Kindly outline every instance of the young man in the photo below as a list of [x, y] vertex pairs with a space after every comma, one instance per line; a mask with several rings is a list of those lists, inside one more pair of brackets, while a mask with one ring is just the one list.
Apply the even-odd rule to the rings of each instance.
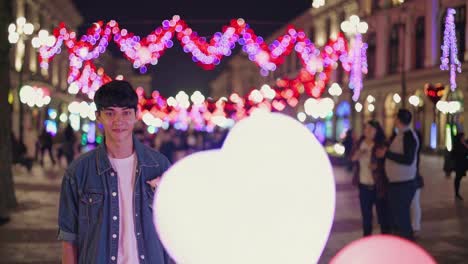
[[397, 114], [397, 118], [395, 124], [398, 131], [391, 141], [388, 151], [384, 148], [376, 151], [377, 157], [385, 157], [385, 172], [389, 181], [388, 196], [390, 210], [393, 217], [395, 232], [398, 235], [409, 240], [414, 240], [410, 214], [410, 208], [416, 189], [416, 184], [415, 180], [417, 172], [417, 163], [418, 157], [417, 153], [419, 146], [419, 141], [415, 132], [410, 127], [412, 116], [408, 110], [404, 109], [400, 109]]
[[160, 241], [153, 223], [153, 211], [152, 206], [155, 188], [161, 176], [170, 166], [168, 159], [158, 152], [145, 146], [133, 136], [133, 129], [137, 119], [137, 96], [129, 82], [116, 80], [103, 85], [97, 92], [94, 99], [97, 108], [96, 117], [103, 127], [105, 138], [104, 144], [74, 160], [65, 173], [62, 184], [59, 211], [59, 231], [58, 238], [62, 241], [62, 263], [147, 263], [164, 264], [171, 262]]

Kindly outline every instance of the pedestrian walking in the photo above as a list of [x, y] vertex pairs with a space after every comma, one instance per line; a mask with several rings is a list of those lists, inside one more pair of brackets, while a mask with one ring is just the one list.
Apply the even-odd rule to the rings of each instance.
[[460, 200], [464, 200], [460, 194], [460, 185], [462, 178], [466, 176], [468, 151], [468, 147], [465, 140], [465, 135], [463, 132], [459, 132], [454, 138], [453, 148], [452, 152], [455, 170], [455, 174], [456, 176], [454, 182], [455, 199]]
[[51, 161], [54, 166], [56, 164], [52, 149], [53, 145], [53, 139], [51, 134], [47, 131], [45, 127], [44, 127], [39, 137], [40, 149], [40, 163], [43, 168], [44, 166], [44, 162], [45, 152], [47, 151], [48, 154]]

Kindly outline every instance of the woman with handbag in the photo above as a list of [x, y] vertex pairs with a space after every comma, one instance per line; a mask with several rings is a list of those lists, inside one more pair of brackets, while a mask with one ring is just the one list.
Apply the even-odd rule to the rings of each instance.
[[372, 234], [372, 230], [373, 206], [376, 206], [377, 215], [382, 234], [390, 233], [391, 229], [389, 210], [386, 197], [386, 187], [388, 183], [384, 170], [384, 159], [376, 157], [376, 150], [385, 145], [385, 136], [382, 128], [377, 121], [371, 120], [366, 123], [364, 129], [364, 134], [354, 147], [352, 158], [355, 164], [353, 183], [359, 187], [359, 196], [362, 218], [363, 232], [363, 236], [368, 236]]

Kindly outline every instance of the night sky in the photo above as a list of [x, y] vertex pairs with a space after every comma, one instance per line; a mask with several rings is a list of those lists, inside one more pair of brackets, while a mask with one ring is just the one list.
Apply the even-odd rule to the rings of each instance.
[[[121, 26], [138, 35], [145, 36], [160, 25], [163, 20], [172, 18], [173, 15], [178, 15], [187, 22], [189, 26], [201, 36], [205, 36], [209, 40], [214, 33], [222, 30], [223, 26], [228, 24], [230, 19], [242, 17], [253, 28], [258, 35], [266, 38], [277, 29], [301, 13], [310, 8], [312, 0], [290, 0], [286, 1], [246, 0], [239, 1], [213, 0], [196, 0], [188, 1], [176, 0], [164, 1], [148, 0], [144, 1], [114, 0], [75, 0], [75, 4], [84, 18], [84, 23], [80, 30], [80, 34], [94, 22], [100, 20], [107, 21], [114, 18]], [[161, 57], [158, 64], [154, 66], [150, 66], [147, 74], [153, 74], [153, 89], [158, 90], [166, 97], [175, 95], [180, 90], [184, 90], [190, 93], [199, 89], [202, 93], [207, 94], [209, 81], [213, 80], [221, 71], [231, 57], [225, 57], [222, 61], [214, 70], [206, 71], [193, 62], [190, 55], [183, 52], [178, 40], [174, 37], [174, 46], [166, 51]], [[115, 43], [111, 43], [107, 52], [111, 52], [116, 56], [122, 56]], [[241, 51], [237, 45], [236, 52]]]

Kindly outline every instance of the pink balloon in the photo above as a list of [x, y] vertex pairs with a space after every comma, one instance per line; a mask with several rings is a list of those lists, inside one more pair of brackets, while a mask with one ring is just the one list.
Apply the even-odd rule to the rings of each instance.
[[330, 264], [351, 264], [355, 263], [364, 264], [373, 264], [377, 263], [382, 264], [392, 264], [396, 263], [401, 264], [436, 264], [435, 260], [421, 247], [409, 241], [395, 236], [385, 235], [376, 235], [356, 240], [338, 252], [338, 254], [331, 260]]

